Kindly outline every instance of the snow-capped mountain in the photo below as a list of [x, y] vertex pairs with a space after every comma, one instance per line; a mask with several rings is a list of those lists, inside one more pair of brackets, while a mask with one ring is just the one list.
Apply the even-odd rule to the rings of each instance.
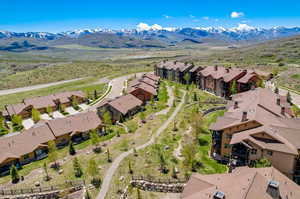
[[289, 28], [285, 27], [261, 28], [252, 27], [246, 24], [240, 24], [236, 27], [231, 28], [217, 27], [204, 27], [186, 28], [164, 27], [157, 24], [151, 25], [140, 23], [136, 29], [125, 29], [117, 30], [97, 28], [98, 29], [82, 29], [57, 33], [39, 32], [28, 32], [20, 33], [5, 31], [0, 31], [0, 39], [12, 38], [22, 38], [24, 39], [29, 38], [36, 39], [40, 42], [45, 41], [52, 41], [56, 44], [65, 43], [76, 43], [87, 45], [101, 41], [102, 43], [106, 43], [107, 40], [115, 40], [118, 44], [123, 43], [125, 44], [120, 46], [131, 46], [132, 42], [136, 43], [147, 42], [147, 46], [151, 46], [151, 42], [159, 45], [160, 46], [176, 45], [182, 42], [188, 41], [195, 43], [200, 43], [208, 41], [219, 41], [228, 43], [243, 42], [259, 42], [296, 35], [300, 33], [300, 27]]

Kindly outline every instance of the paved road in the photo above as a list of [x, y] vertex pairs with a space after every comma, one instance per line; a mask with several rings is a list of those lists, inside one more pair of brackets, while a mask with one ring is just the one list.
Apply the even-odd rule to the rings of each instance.
[[[292, 92], [290, 92], [292, 98], [292, 102], [299, 107], [300, 107], [300, 95], [296, 93]], [[275, 85], [271, 82], [267, 82], [266, 85], [266, 87], [273, 90], [275, 89]], [[279, 89], [279, 94], [285, 96], [286, 96], [286, 95], [288, 91], [284, 89], [280, 88]]]
[[22, 92], [29, 91], [33, 90], [38, 89], [44, 88], [57, 85], [67, 83], [76, 81], [84, 79], [85, 78], [77, 78], [75, 79], [67, 80], [55, 82], [44, 84], [35, 85], [26, 87], [10, 89], [4, 90], [0, 90], [0, 96], [3, 95], [11, 94], [16, 93]]
[[[127, 157], [129, 155], [133, 153], [133, 149], [132, 149], [127, 152], [125, 152], [119, 155], [113, 162], [111, 166], [106, 173], [102, 184], [101, 189], [97, 197], [97, 199], [105, 199], [105, 197], [109, 189], [111, 180], [112, 180], [113, 176], [114, 175], [123, 159]], [[186, 94], [186, 91], [180, 103], [176, 108], [172, 114], [163, 124], [156, 132], [151, 138], [149, 141], [144, 144], [137, 147], [136, 146], [136, 150], [140, 150], [154, 143], [155, 142], [155, 138], [159, 136], [168, 126], [174, 119], [180, 110], [184, 103], [184, 100], [183, 100]]]

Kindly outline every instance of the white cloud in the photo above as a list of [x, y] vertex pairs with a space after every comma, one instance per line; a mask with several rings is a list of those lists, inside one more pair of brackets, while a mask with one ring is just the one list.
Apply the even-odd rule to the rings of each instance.
[[163, 15], [164, 18], [168, 19], [173, 18], [171, 16], [167, 15]]
[[203, 18], [202, 16], [202, 19], [207, 20], [209, 20], [209, 17], [208, 16], [204, 16]]
[[189, 15], [190, 18], [195, 18], [195, 16], [193, 15]]
[[248, 31], [256, 29], [255, 27], [250, 26], [246, 24], [239, 24], [238, 27], [231, 28], [231, 30], [236, 31]]
[[173, 31], [177, 29], [173, 27], [162, 27], [162, 26], [157, 24], [149, 25], [145, 23], [142, 23], [142, 22], [137, 25], [137, 30], [140, 31], [144, 31], [155, 30], [153, 31], [162, 30]]
[[139, 23], [137, 26], [137, 28], [139, 31], [150, 30], [151, 28], [148, 24], [144, 23]]
[[242, 12], [237, 12], [235, 11], [231, 13], [231, 18], [239, 18], [244, 16], [244, 13]]

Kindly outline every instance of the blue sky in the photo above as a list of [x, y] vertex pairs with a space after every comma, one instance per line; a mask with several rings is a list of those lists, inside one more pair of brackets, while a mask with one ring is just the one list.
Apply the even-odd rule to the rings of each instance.
[[58, 32], [82, 28], [110, 28], [114, 29], [127, 28], [135, 28], [137, 24], [142, 22], [151, 25], [158, 24], [164, 27], [201, 27], [214, 26], [233, 27], [239, 24], [246, 24], [257, 27], [287, 26], [289, 27], [300, 26], [300, 4], [299, 0], [212, 0], [186, 0], [182, 1], [174, 0], [152, 0], [148, 1], [138, 0], [124, 1], [110, 0], [52, 0], [48, 1], [36, 0], [2, 0], [0, 6], [0, 30], [6, 30], [19, 32], [28, 31], [39, 31]]

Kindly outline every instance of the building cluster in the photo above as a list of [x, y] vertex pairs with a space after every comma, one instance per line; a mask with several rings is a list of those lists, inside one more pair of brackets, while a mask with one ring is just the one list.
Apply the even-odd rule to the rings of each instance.
[[[83, 141], [89, 139], [89, 134], [91, 130], [95, 130], [101, 134], [104, 125], [101, 119], [103, 115], [104, 111], [108, 111], [112, 118], [113, 122], [122, 120], [140, 111], [147, 101], [154, 99], [157, 95], [159, 83], [159, 77], [152, 74], [146, 74], [139, 78], [128, 83], [127, 94], [112, 100], [104, 100], [96, 107], [97, 111], [93, 109], [93, 111], [83, 112], [65, 117], [49, 120], [41, 120], [32, 127], [17, 133], [11, 133], [0, 138], [0, 175], [7, 174], [11, 165], [15, 165], [19, 167], [30, 162], [47, 157], [49, 141], [54, 141], [57, 147], [64, 147], [71, 141], [75, 144]], [[15, 115], [20, 115], [24, 119], [31, 117], [33, 107], [41, 113], [45, 113], [47, 108], [50, 107], [54, 110], [58, 110], [60, 105], [64, 105], [65, 107], [72, 106], [72, 101], [75, 100], [79, 103], [85, 102], [87, 100], [84, 94], [80, 91], [53, 94], [48, 96], [25, 99], [20, 104], [6, 105], [2, 114], [5, 118], [10, 119]]]
[[66, 145], [71, 141], [75, 143], [78, 143], [89, 138], [89, 134], [90, 130], [95, 129], [101, 130], [102, 123], [96, 112], [89, 112], [81, 113], [63, 118], [48, 120], [47, 121], [43, 120], [39, 122], [31, 128], [18, 133], [3, 137], [0, 138], [0, 171], [1, 175], [8, 173], [10, 166], [14, 164], [18, 167], [31, 162], [37, 160], [47, 157], [48, 147], [48, 141], [55, 141], [57, 147], [62, 147]]
[[264, 80], [272, 78], [271, 73], [261, 71], [252, 69], [244, 69], [219, 66], [209, 66], [205, 67], [199, 66], [195, 66], [189, 63], [184, 63], [176, 61], [164, 61], [155, 65], [154, 68], [155, 74], [160, 77], [172, 81], [174, 81], [185, 84], [189, 84], [194, 83], [199, 88], [215, 94], [215, 95], [227, 98], [232, 94], [232, 88], [234, 87], [237, 93], [250, 90], [252, 88], [258, 87], [260, 83]]
[[30, 118], [32, 113], [33, 108], [37, 110], [41, 113], [46, 113], [48, 108], [50, 107], [52, 111], [60, 110], [59, 109], [61, 105], [68, 107], [72, 105], [72, 101], [75, 100], [79, 103], [84, 103], [87, 99], [85, 95], [82, 91], [69, 91], [67, 92], [63, 92], [50, 95], [46, 96], [37, 97], [24, 99], [21, 103], [15, 104], [5, 105], [5, 109], [2, 113], [3, 116], [8, 119], [11, 119], [13, 115], [20, 115], [23, 119]]
[[182, 194], [182, 199], [296, 199], [300, 198], [300, 191], [299, 186], [273, 167], [259, 168], [239, 167], [231, 173], [206, 175], [200, 174], [193, 174], [186, 185]]
[[141, 110], [143, 106], [148, 101], [157, 97], [159, 84], [159, 77], [155, 75], [151, 74], [145, 74], [140, 78], [132, 80], [133, 81], [128, 82], [128, 87], [126, 93], [128, 93], [117, 98], [109, 100], [104, 100], [97, 108], [98, 114], [102, 117], [107, 112], [109, 113], [113, 121], [114, 122], [123, 120], [133, 115]]
[[217, 118], [216, 122], [209, 127], [212, 132], [212, 156], [219, 161], [228, 162], [238, 166], [243, 165], [253, 166], [260, 159], [265, 158], [269, 160], [273, 166], [290, 178], [299, 183], [300, 165], [300, 119], [294, 117], [290, 105], [287, 101], [287, 97], [278, 95], [269, 89], [257, 88], [252, 90], [234, 95], [227, 105], [227, 110], [223, 116]]

